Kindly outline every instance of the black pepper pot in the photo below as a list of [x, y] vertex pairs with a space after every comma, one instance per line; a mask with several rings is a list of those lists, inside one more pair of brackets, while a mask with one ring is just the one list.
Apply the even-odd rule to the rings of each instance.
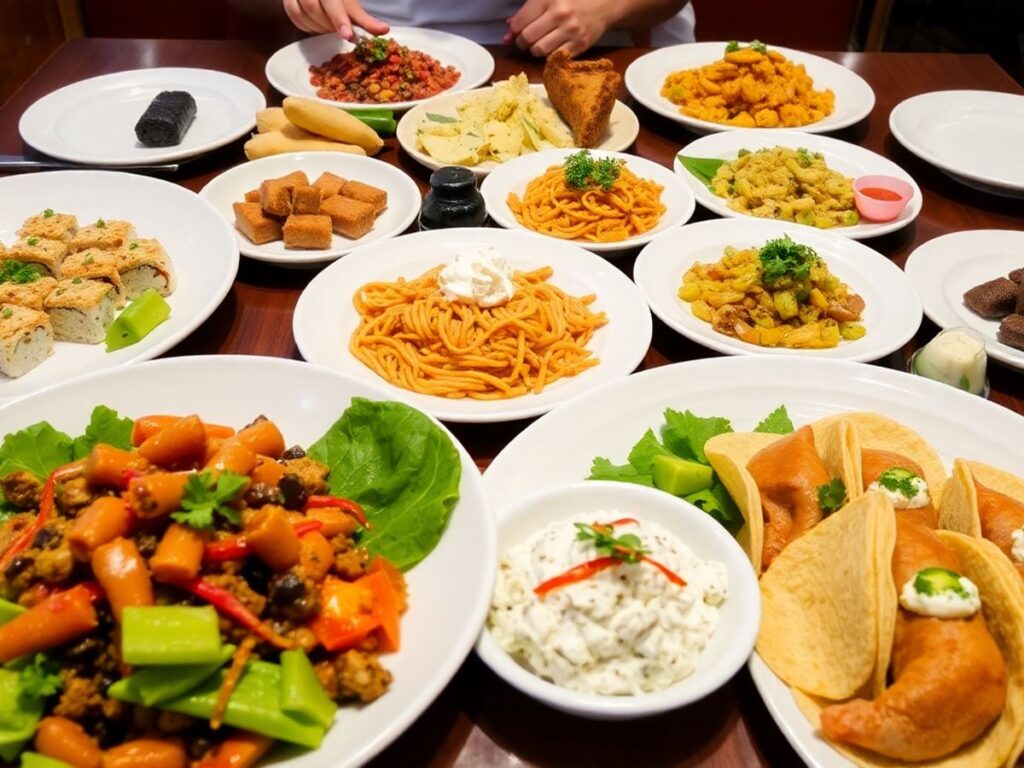
[[486, 207], [482, 196], [476, 186], [475, 176], [469, 168], [454, 166], [447, 166], [434, 171], [430, 178], [430, 189], [423, 202], [419, 218], [419, 230], [428, 230], [459, 227], [478, 227], [483, 225], [487, 217]]

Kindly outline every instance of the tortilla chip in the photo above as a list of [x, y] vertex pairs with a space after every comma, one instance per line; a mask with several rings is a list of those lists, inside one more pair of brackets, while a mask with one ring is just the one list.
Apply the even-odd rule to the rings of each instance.
[[[756, 574], [760, 575], [764, 535], [764, 522], [759, 490], [746, 467], [752, 457], [760, 451], [787, 436], [783, 435], [749, 432], [736, 432], [714, 436], [705, 443], [704, 452], [716, 473], [742, 514], [745, 524], [735, 538], [748, 554]], [[842, 479], [848, 490], [852, 483], [859, 482], [860, 470], [852, 463], [854, 434], [851, 422], [834, 418], [814, 422], [810, 425], [814, 434], [815, 448], [829, 474]]]
[[[987, 626], [1000, 648], [1009, 672], [1006, 704], [1002, 715], [981, 737], [944, 758], [912, 763], [919, 768], [994, 768], [1013, 766], [1024, 748], [1024, 610], [1020, 597], [1023, 592], [1017, 572], [996, 546], [985, 540], [942, 530], [938, 535], [960, 558], [965, 575], [978, 585]], [[885, 757], [854, 747], [832, 744], [834, 748], [856, 764], [865, 768], [891, 768], [906, 766], [906, 762]], [[795, 703], [819, 731], [821, 709], [834, 702], [793, 690]]]
[[[895, 515], [891, 505], [881, 494], [868, 494], [844, 507], [789, 544], [761, 578], [762, 620], [756, 648], [765, 663], [788, 685], [831, 700], [847, 699], [874, 681], [879, 658], [880, 616], [895, 616], [896, 591], [891, 578], [891, 560], [895, 535]], [[880, 584], [888, 573], [888, 584]]]
[[945, 485], [938, 508], [938, 527], [973, 537], [981, 537], [982, 533], [975, 486], [969, 463], [962, 459], [954, 460], [952, 476]]

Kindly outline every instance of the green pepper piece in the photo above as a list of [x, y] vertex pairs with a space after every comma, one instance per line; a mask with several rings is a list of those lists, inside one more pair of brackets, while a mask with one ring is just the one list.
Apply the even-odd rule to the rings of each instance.
[[395, 132], [397, 125], [393, 115], [372, 115], [354, 111], [353, 115], [380, 135], [389, 135]]
[[288, 715], [329, 728], [333, 722], [338, 707], [327, 694], [320, 682], [309, 659], [302, 650], [290, 650], [280, 653], [281, 676], [281, 690], [280, 697], [281, 709]]
[[20, 615], [26, 611], [24, 607], [6, 600], [0, 599], [0, 625], [4, 624]]
[[211, 606], [129, 606], [122, 611], [121, 644], [123, 662], [131, 665], [154, 666], [208, 664], [217, 662], [221, 658], [222, 647], [216, 610]]
[[20, 768], [74, 768], [71, 765], [63, 761], [34, 752], [26, 751], [21, 754], [21, 761]]
[[213, 675], [230, 660], [236, 649], [235, 645], [227, 644], [222, 647], [221, 657], [215, 662], [207, 664], [163, 666], [142, 668], [129, 677], [115, 684], [123, 684], [131, 688], [145, 706], [150, 707], [183, 695]]
[[[320, 726], [298, 720], [282, 711], [280, 707], [281, 669], [278, 665], [257, 660], [249, 662], [229, 699], [224, 715], [223, 723], [312, 749], [319, 748], [326, 729]], [[184, 695], [161, 703], [158, 708], [176, 712], [207, 720], [212, 716], [226, 671], [221, 670]], [[108, 688], [108, 696], [128, 703], [141, 704], [137, 694], [122, 680]]]
[[39, 697], [20, 697], [20, 673], [12, 670], [0, 669], [0, 759], [7, 762], [13, 762], [32, 737], [41, 718], [46, 701]]
[[106, 336], [107, 352], [123, 348], [136, 343], [146, 336], [156, 327], [170, 316], [170, 307], [161, 295], [153, 288], [149, 288], [129, 304], [113, 322], [108, 329]]

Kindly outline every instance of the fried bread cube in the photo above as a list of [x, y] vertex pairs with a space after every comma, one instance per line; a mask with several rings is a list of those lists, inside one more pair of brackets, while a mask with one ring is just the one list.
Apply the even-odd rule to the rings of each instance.
[[176, 280], [171, 261], [161, 243], [155, 239], [133, 239], [118, 253], [119, 261], [118, 267], [127, 300], [131, 301], [149, 288], [153, 288], [162, 296], [169, 296], [176, 289]]
[[326, 215], [293, 214], [286, 219], [283, 229], [284, 243], [286, 248], [297, 249], [326, 249], [330, 247], [332, 240], [332, 219]]
[[321, 205], [321, 213], [330, 217], [334, 231], [349, 238], [356, 239], [363, 236], [372, 229], [375, 219], [375, 213], [372, 205], [351, 198], [338, 195], [327, 199]]
[[259, 203], [261, 199], [261, 193], [259, 188], [247, 191], [244, 196], [244, 202], [251, 203]]
[[117, 301], [117, 291], [107, 282], [76, 277], [59, 281], [43, 304], [49, 316], [55, 339], [72, 342], [95, 344], [103, 341], [107, 330], [114, 318]]
[[380, 213], [387, 205], [387, 194], [385, 190], [364, 183], [359, 181], [349, 180], [341, 187], [338, 194], [344, 197], [348, 197], [372, 205], [375, 215]]
[[11, 378], [20, 377], [43, 362], [52, 352], [54, 338], [51, 323], [46, 313], [25, 307], [5, 304], [0, 307], [0, 373]]
[[275, 216], [286, 217], [292, 213], [293, 205], [294, 184], [279, 179], [277, 180], [268, 180], [261, 183], [260, 190], [260, 205], [264, 213]]
[[77, 218], [70, 214], [56, 213], [51, 209], [47, 209], [44, 212], [26, 219], [18, 233], [19, 237], [25, 238], [32, 237], [69, 242], [78, 230]]
[[322, 193], [322, 200], [338, 194], [341, 187], [345, 184], [347, 180], [330, 172], [324, 172], [313, 182], [312, 186], [319, 188]]
[[260, 245], [281, 239], [282, 235], [281, 222], [265, 215], [260, 203], [234, 203], [233, 208], [235, 215], [235, 226], [244, 236], [256, 245]]
[[319, 214], [319, 211], [322, 198], [322, 193], [320, 189], [312, 186], [300, 186], [295, 188], [293, 199], [293, 212], [296, 214]]
[[52, 240], [31, 236], [13, 243], [6, 255], [6, 259], [36, 265], [45, 273], [58, 278], [61, 274], [61, 265], [68, 252], [68, 245], [62, 241]]
[[121, 248], [126, 241], [136, 236], [134, 227], [130, 222], [119, 220], [109, 220], [99, 219], [94, 224], [80, 229], [70, 242], [70, 251], [74, 252], [94, 248], [109, 250], [115, 250]]

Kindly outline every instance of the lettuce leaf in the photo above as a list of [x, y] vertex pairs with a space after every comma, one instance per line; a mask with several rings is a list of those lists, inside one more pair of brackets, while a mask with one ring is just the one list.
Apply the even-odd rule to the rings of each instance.
[[132, 419], [126, 418], [120, 418], [117, 411], [101, 404], [93, 410], [90, 421], [85, 430], [84, 434], [74, 439], [74, 457], [78, 459], [87, 456], [96, 444], [103, 443], [124, 450], [132, 449], [131, 437], [133, 425]]
[[754, 428], [753, 432], [785, 435], [794, 432], [794, 425], [789, 417], [785, 405], [781, 405], [767, 416]]
[[720, 167], [728, 161], [717, 158], [700, 158], [684, 156], [680, 154], [677, 158], [683, 166], [689, 172], [704, 184], [708, 186]]
[[402, 570], [410, 568], [432, 551], [443, 533], [459, 496], [461, 465], [459, 453], [449, 437], [426, 416], [413, 408], [397, 402], [378, 402], [354, 397], [351, 405], [323, 436], [309, 447], [308, 455], [330, 467], [329, 486], [332, 494], [355, 500], [363, 506], [372, 525], [360, 541], [371, 553], [385, 557]]
[[632, 464], [618, 465], [613, 465], [609, 459], [597, 456], [592, 463], [591, 472], [587, 479], [625, 482], [654, 487], [653, 475], [649, 472], [640, 473]]
[[666, 409], [664, 416], [666, 422], [660, 431], [666, 446], [672, 453], [685, 459], [693, 460], [706, 465], [708, 464], [703, 448], [707, 440], [717, 435], [733, 431], [729, 420], [721, 417], [700, 417], [689, 411], [679, 412], [672, 409]]

